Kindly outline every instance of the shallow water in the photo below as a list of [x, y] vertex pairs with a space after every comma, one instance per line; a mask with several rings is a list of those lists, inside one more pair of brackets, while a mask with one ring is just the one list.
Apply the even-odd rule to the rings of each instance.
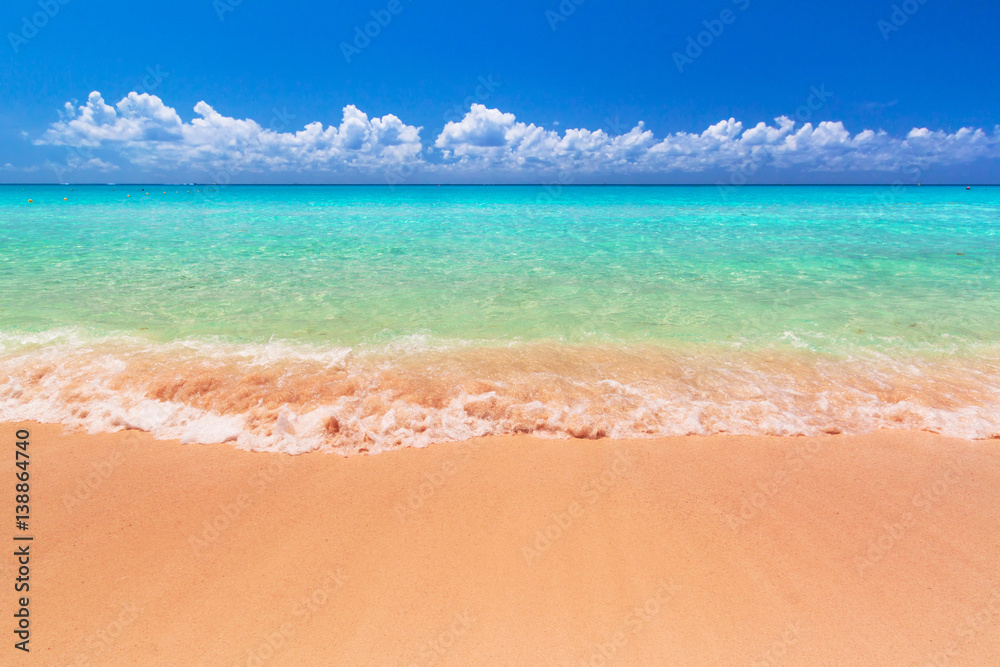
[[369, 451], [480, 435], [518, 432], [583, 437], [718, 433], [776, 434], [859, 433], [882, 427], [917, 428], [977, 439], [1000, 434], [1000, 189], [944, 187], [560, 187], [0, 186], [0, 419], [39, 419], [105, 430], [133, 427], [193, 442], [232, 440], [250, 449]]

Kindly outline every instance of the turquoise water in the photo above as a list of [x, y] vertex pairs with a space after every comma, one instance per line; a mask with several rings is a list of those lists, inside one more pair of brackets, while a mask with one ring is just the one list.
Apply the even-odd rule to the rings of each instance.
[[[993, 435], [997, 351], [1000, 347], [1000, 188], [919, 187], [554, 187], [0, 186], [0, 355], [9, 379], [0, 418], [34, 416], [106, 429], [127, 425], [136, 405], [152, 401], [172, 414], [148, 429], [183, 437], [185, 424], [214, 419], [212, 436], [273, 446], [277, 427], [325, 409], [340, 424], [388, 415], [398, 400], [429, 415], [468, 393], [470, 382], [498, 382], [497, 397], [516, 384], [521, 392], [468, 431], [390, 437], [389, 446], [516, 429], [510, 407], [538, 403], [573, 414], [588, 402], [570, 390], [552, 393], [561, 381], [583, 388], [610, 382], [654, 391], [657, 401], [702, 402], [696, 427], [686, 429], [654, 419], [651, 433], [860, 431], [885, 425], [883, 416], [838, 418], [836, 401], [824, 424], [756, 428], [756, 416], [735, 418], [725, 409], [752, 384], [758, 405], [799, 394], [818, 401], [825, 382], [846, 384], [886, 409], [903, 403], [964, 416], [961, 429], [907, 418], [900, 424], [980, 438]], [[223, 400], [262, 365], [273, 373], [256, 396], [261, 399], [280, 382], [312, 378], [257, 422]], [[337, 372], [354, 379], [389, 408], [349, 416], [335, 407], [349, 395], [330, 390]], [[644, 431], [608, 419], [606, 401], [577, 419], [578, 430], [623, 436]], [[341, 448], [378, 440], [390, 432], [336, 427], [321, 436]], [[197, 375], [213, 386], [196, 396], [157, 395], [173, 366], [182, 385]], [[87, 418], [72, 414], [68, 396], [87, 374], [107, 385], [102, 396], [79, 399]], [[416, 400], [385, 375], [387, 367], [419, 385], [434, 384], [436, 399]], [[795, 409], [776, 401], [786, 425], [811, 420], [816, 411], [809, 402]], [[932, 390], [889, 386], [915, 367]], [[520, 429], [565, 434], [574, 430], [545, 416], [545, 427]], [[93, 418], [95, 406], [113, 403], [123, 416]], [[727, 380], [697, 384], [722, 368], [743, 372]], [[29, 378], [47, 363], [55, 366], [40, 383]], [[838, 373], [815, 374], [831, 363]], [[695, 377], [681, 389], [667, 385]], [[706, 422], [706, 405], [719, 414]]]

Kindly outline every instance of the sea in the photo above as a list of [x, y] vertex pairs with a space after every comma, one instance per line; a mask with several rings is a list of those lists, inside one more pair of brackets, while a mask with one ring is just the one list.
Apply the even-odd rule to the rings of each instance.
[[773, 435], [865, 434], [880, 429], [917, 429], [968, 439], [1000, 438], [1000, 187], [903, 186], [243, 186], [139, 185], [0, 185], [0, 421], [38, 420], [101, 433], [133, 428], [190, 444], [228, 442], [246, 450], [363, 454], [489, 435], [520, 434], [564, 438], [630, 438], [722, 434]]

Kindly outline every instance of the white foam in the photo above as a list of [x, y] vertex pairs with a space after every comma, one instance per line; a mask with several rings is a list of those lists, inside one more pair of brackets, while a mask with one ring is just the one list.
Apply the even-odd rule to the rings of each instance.
[[[76, 330], [57, 330], [30, 335], [0, 334], [0, 420], [60, 423], [94, 432], [140, 429], [162, 439], [176, 439], [189, 444], [233, 442], [242, 449], [297, 454], [314, 450], [375, 453], [404, 446], [421, 447], [436, 442], [525, 432], [544, 437], [647, 437], [722, 433], [760, 435], [817, 435], [828, 432], [864, 433], [881, 428], [926, 430], [972, 440], [1000, 435], [1000, 385], [996, 351], [991, 351], [984, 371], [981, 358], [927, 357], [860, 349], [835, 357], [809, 356], [795, 361], [810, 372], [806, 384], [791, 373], [755, 363], [750, 351], [720, 357], [688, 351], [676, 355], [677, 374], [645, 378], [571, 377], [533, 371], [501, 378], [487, 391], [464, 390], [462, 382], [479, 383], [474, 374], [450, 387], [444, 403], [421, 404], [419, 393], [394, 393], [380, 380], [405, 355], [409, 367], [428, 349], [438, 362], [453, 343], [443, 346], [424, 339], [402, 341], [395, 347], [380, 345], [379, 351], [301, 345], [283, 341], [243, 344], [194, 339], [159, 345], [133, 336], [90, 337]], [[258, 406], [235, 415], [202, 407], [236, 389], [222, 380], [207, 399], [199, 394], [189, 402], [158, 398], [136, 376], [135, 364], [152, 356], [164, 359], [156, 369], [176, 363], [210, 363], [238, 369], [281, 369], [281, 377], [312, 372], [323, 383], [326, 377], [358, 380], [350, 390], [320, 403], [308, 395], [274, 409]], [[926, 387], [905, 392], [896, 400], [880, 399], [876, 388]], [[459, 345], [467, 357], [472, 346]], [[428, 379], [439, 372], [428, 366]]]

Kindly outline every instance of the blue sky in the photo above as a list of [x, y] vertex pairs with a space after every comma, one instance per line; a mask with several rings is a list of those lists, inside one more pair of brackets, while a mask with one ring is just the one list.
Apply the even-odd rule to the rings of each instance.
[[[582, 0], [486, 3], [413, 0], [320, 2], [245, 0], [186, 0], [138, 3], [113, 0], [8, 0], [0, 10], [0, 181], [463, 182], [796, 182], [1000, 182], [1000, 91], [998, 87], [1000, 4], [986, 0], [968, 2], [844, 0], [835, 3], [747, 0], [650, 2]], [[198, 103], [209, 105], [213, 119], [202, 126], [191, 125]], [[357, 30], [379, 17], [385, 25], [368, 25], [372, 37], [355, 40]]]

